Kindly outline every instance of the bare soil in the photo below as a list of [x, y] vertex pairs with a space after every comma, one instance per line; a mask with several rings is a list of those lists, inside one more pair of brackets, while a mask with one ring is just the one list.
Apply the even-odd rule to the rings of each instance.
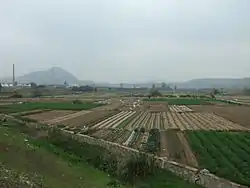
[[114, 111], [110, 111], [102, 110], [103, 111], [99, 110], [101, 111], [95, 111], [85, 114], [75, 117], [59, 122], [62, 124], [67, 125], [71, 127], [81, 127], [86, 126], [90, 127], [99, 122], [109, 117], [110, 116], [114, 115], [119, 112]]
[[145, 102], [143, 108], [144, 106], [144, 110], [151, 112], [167, 112], [169, 110], [167, 105], [166, 103], [158, 102]]
[[218, 116], [222, 117], [233, 122], [241, 125], [245, 127], [250, 128], [250, 107], [246, 106], [242, 106], [224, 105], [199, 105], [195, 106], [189, 106], [194, 110], [200, 112], [208, 112], [213, 113]]
[[[164, 144], [164, 146], [160, 148], [166, 147], [168, 152], [168, 154], [167, 154], [169, 159], [180, 163], [185, 164], [192, 166], [198, 166], [197, 162], [193, 153], [184, 135], [179, 130], [175, 129], [170, 129], [161, 133], [161, 137], [163, 136], [161, 139], [161, 145]], [[165, 133], [164, 137], [163, 135]]]
[[34, 119], [40, 121], [44, 121], [53, 119], [64, 116], [70, 114], [74, 113], [74, 111], [64, 110], [54, 110], [56, 111], [51, 111], [39, 113], [25, 116], [26, 117], [32, 119]]

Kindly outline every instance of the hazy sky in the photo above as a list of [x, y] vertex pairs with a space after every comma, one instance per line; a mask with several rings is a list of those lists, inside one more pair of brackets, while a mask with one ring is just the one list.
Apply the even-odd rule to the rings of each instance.
[[17, 75], [21, 75], [32, 71], [48, 69], [53, 66], [59, 66], [71, 72], [80, 79], [88, 80], [118, 82], [159, 80], [170, 81], [179, 81], [202, 77], [250, 77], [250, 0], [0, 0], [0, 77], [10, 76], [12, 63], [16, 63]]

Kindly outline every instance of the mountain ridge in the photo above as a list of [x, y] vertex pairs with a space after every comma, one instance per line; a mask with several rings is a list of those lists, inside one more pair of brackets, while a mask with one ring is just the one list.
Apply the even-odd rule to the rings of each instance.
[[[106, 82], [97, 82], [90, 80], [80, 80], [75, 76], [66, 70], [59, 67], [53, 67], [49, 69], [41, 71], [37, 71], [26, 74], [22, 76], [17, 77], [16, 80], [20, 83], [27, 83], [34, 82], [38, 84], [50, 85], [55, 84], [60, 84], [58, 85], [64, 84], [65, 81], [70, 84], [92, 85], [96, 85], [98, 87], [120, 87], [120, 83], [113, 84]], [[244, 78], [202, 78], [192, 79], [188, 81], [182, 82], [170, 82], [172, 83], [164, 82], [173, 88], [175, 86], [178, 88], [189, 89], [218, 88], [241, 88], [250, 87], [250, 77], [246, 77]], [[146, 87], [151, 88], [154, 83], [157, 87], [161, 87], [162, 82], [156, 81], [149, 81], [147, 82], [123, 83], [123, 87], [133, 87], [134, 85], [138, 87]], [[8, 80], [10, 83], [12, 79], [9, 78]]]

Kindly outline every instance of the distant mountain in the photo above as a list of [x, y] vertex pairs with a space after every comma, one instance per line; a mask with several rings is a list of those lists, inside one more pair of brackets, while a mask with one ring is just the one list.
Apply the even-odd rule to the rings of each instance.
[[230, 88], [240, 89], [246, 87], [250, 87], [250, 78], [204, 78], [202, 79], [194, 79], [186, 82], [178, 83], [174, 83], [171, 85], [176, 85], [178, 89], [179, 88], [195, 88], [199, 89], [208, 88], [225, 88], [232, 89]]
[[[98, 87], [120, 87], [120, 83], [111, 84], [107, 82], [96, 82], [89, 80], [78, 80], [74, 75], [63, 69], [58, 67], [54, 67], [44, 71], [38, 71], [27, 74], [16, 78], [17, 82], [22, 83], [27, 83], [34, 82], [38, 84], [43, 84], [47, 85], [52, 84], [64, 84], [65, 81], [70, 84], [90, 85], [94, 85]], [[232, 89], [230, 88], [241, 89], [246, 87], [250, 87], [250, 77], [246, 78], [208, 78], [194, 79], [189, 81], [183, 82], [170, 83], [166, 82], [166, 89], [169, 85], [172, 89], [176, 85], [180, 89], [193, 89], [216, 88], [225, 88]], [[149, 82], [133, 83], [123, 83], [123, 88], [133, 88], [134, 86], [144, 88], [151, 88], [154, 83], [156, 88], [160, 88], [163, 82], [157, 81], [147, 81]], [[12, 82], [12, 78], [7, 78], [5, 79], [0, 79], [0, 82]]]
[[27, 74], [23, 76], [17, 77], [16, 81], [17, 80], [20, 83], [27, 83], [34, 82], [38, 84], [47, 84], [45, 85], [52, 84], [64, 84], [65, 81], [70, 84], [78, 84], [79, 82], [79, 80], [73, 75], [67, 71], [61, 68], [57, 67], [54, 67], [50, 69], [45, 71], [38, 71]]

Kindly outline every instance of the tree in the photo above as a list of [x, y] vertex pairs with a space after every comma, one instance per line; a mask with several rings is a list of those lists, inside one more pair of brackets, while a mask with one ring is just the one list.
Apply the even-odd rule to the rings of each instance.
[[250, 88], [244, 88], [243, 93], [246, 95], [250, 95]]
[[37, 86], [37, 84], [33, 82], [30, 83], [31, 87], [31, 88], [35, 89]]
[[162, 89], [165, 89], [166, 87], [166, 83], [163, 82], [161, 85]]
[[0, 82], [0, 92], [2, 92], [2, 88], [3, 88], [2, 84]]
[[120, 188], [121, 186], [121, 184], [116, 180], [111, 180], [109, 183], [108, 181], [107, 188]]

